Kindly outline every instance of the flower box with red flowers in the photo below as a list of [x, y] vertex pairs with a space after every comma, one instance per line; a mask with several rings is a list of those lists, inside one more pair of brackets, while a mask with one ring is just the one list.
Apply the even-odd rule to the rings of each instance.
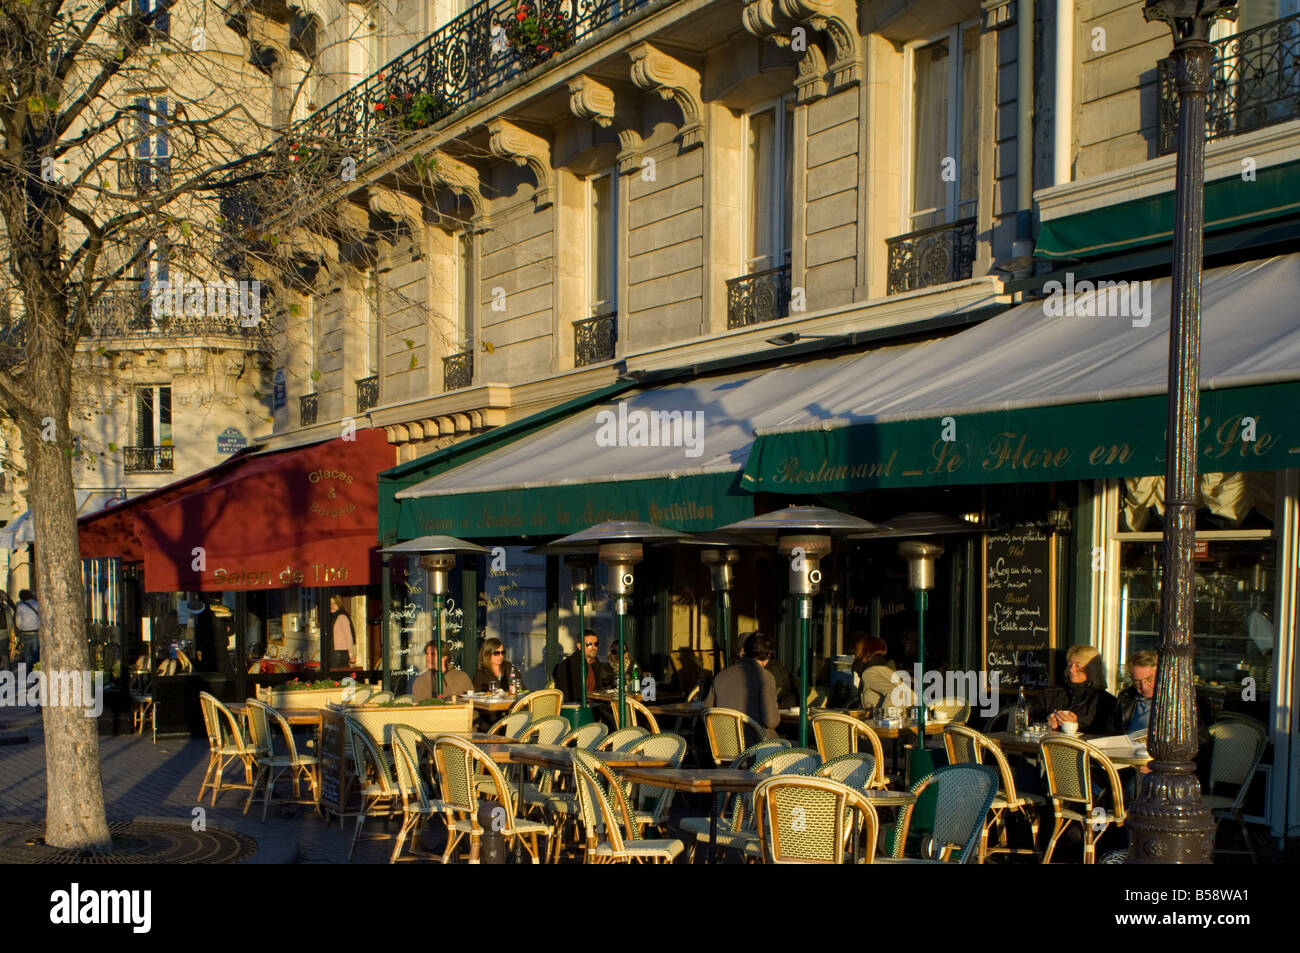
[[512, 17], [505, 23], [505, 35], [524, 68], [530, 68], [571, 47], [574, 37], [573, 21], [555, 0], [522, 0], [516, 6]]

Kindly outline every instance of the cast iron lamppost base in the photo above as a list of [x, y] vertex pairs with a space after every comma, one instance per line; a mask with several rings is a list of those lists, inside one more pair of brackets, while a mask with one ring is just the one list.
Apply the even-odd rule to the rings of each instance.
[[1213, 853], [1214, 825], [1210, 810], [1203, 804], [1193, 762], [1198, 742], [1192, 671], [1194, 607], [1194, 555], [1197, 469], [1196, 425], [1199, 417], [1199, 354], [1204, 232], [1204, 185], [1205, 119], [1214, 51], [1208, 40], [1213, 20], [1236, 18], [1236, 0], [1146, 0], [1144, 18], [1168, 23], [1173, 33], [1179, 104], [1169, 361], [1161, 634], [1157, 685], [1147, 742], [1153, 756], [1150, 773], [1127, 817], [1130, 836], [1129, 863], [1209, 863]]

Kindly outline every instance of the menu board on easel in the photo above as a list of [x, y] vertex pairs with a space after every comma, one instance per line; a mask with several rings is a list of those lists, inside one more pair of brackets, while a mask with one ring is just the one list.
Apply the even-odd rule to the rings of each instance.
[[1045, 688], [1050, 682], [1056, 639], [1056, 550], [1052, 534], [1034, 524], [1021, 524], [986, 533], [983, 538], [983, 651], [987, 672], [999, 674], [999, 688], [1004, 690]]
[[322, 712], [321, 757], [321, 808], [329, 814], [344, 815], [349, 792], [347, 754], [347, 745], [343, 712], [325, 708]]

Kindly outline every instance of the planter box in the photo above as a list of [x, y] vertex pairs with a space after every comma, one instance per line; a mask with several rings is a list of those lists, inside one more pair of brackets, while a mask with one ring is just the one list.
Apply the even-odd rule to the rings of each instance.
[[345, 688], [311, 689], [287, 690], [280, 686], [266, 687], [258, 686], [257, 698], [278, 709], [286, 708], [293, 709], [322, 709], [342, 703]]
[[365, 728], [377, 742], [386, 742], [385, 726], [395, 724], [406, 724], [426, 734], [435, 734], [439, 733], [468, 735], [472, 730], [474, 710], [472, 705], [348, 706], [347, 713]]

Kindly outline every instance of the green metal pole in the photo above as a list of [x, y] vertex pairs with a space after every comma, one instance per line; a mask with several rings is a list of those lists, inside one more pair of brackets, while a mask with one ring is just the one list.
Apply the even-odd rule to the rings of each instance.
[[628, 714], [625, 702], [626, 675], [625, 652], [625, 609], [623, 597], [616, 597], [616, 626], [620, 660], [618, 676], [618, 690], [619, 726], [628, 726]]
[[587, 664], [585, 658], [585, 592], [580, 590], [575, 593], [577, 610], [578, 632], [578, 649], [581, 660], [580, 665], [581, 677], [580, 712], [579, 721], [581, 721], [581, 713], [588, 708], [588, 702], [586, 686], [587, 678]]
[[[916, 687], [917, 717], [917, 742], [909, 754], [907, 766], [907, 782], [909, 787], [934, 772], [933, 758], [925, 746], [925, 710], [923, 688], [924, 660], [924, 624], [925, 612], [928, 606], [928, 590], [918, 589], [915, 593], [915, 604], [918, 615], [918, 662], [915, 670], [918, 676]], [[932, 831], [934, 826], [934, 816], [937, 799], [937, 791], [932, 785], [922, 796], [915, 806], [911, 828], [918, 833]]]
[[730, 590], [722, 590], [718, 595], [718, 619], [723, 655], [721, 668], [729, 664], [732, 656], [730, 648], [731, 611]]
[[811, 597], [802, 594], [798, 598], [800, 669], [800, 717], [799, 728], [800, 746], [807, 749], [808, 729], [807, 692], [808, 675], [807, 671], [810, 636]]
[[918, 710], [918, 729], [919, 739], [918, 746], [924, 749], [926, 707], [924, 703], [923, 692], [923, 684], [925, 653], [925, 614], [928, 607], [928, 590], [918, 589], [915, 594], [915, 603], [918, 616], [918, 648], [916, 698]]
[[442, 650], [442, 631], [443, 595], [437, 592], [434, 596], [434, 616], [435, 666], [435, 676], [436, 694], [441, 695], [443, 691]]

